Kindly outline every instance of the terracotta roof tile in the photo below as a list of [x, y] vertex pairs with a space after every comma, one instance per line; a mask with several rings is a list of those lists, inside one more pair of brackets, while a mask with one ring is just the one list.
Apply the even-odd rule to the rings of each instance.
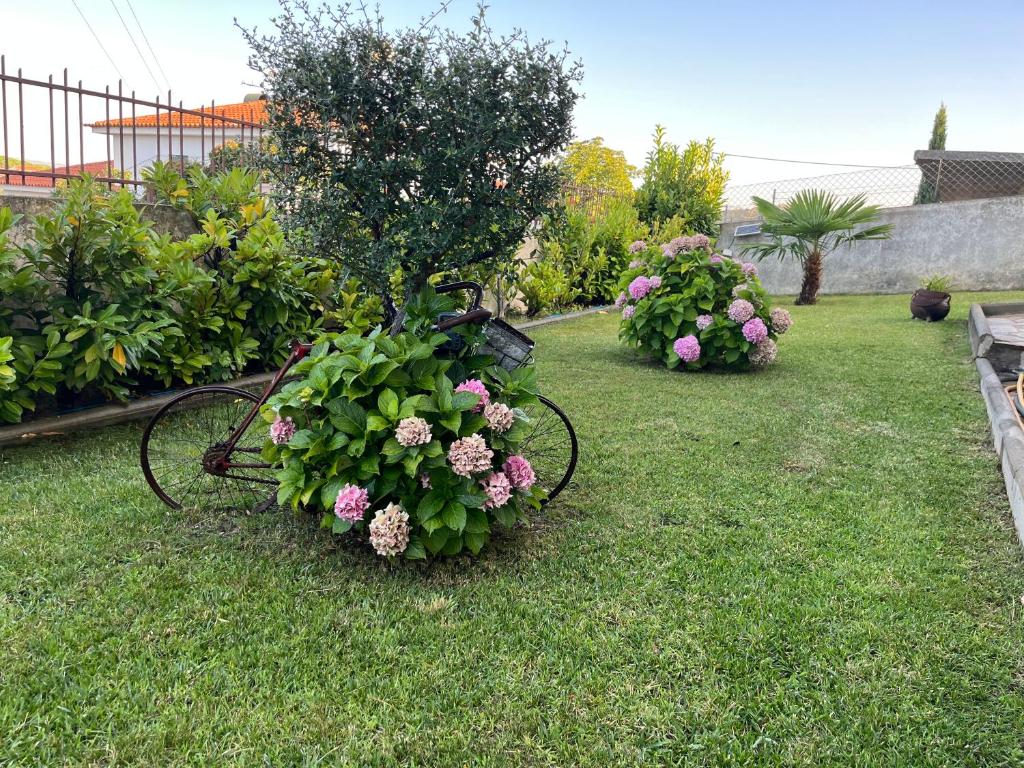
[[[264, 99], [217, 106], [212, 111], [209, 107], [195, 108], [192, 111], [205, 113], [206, 117], [196, 114], [159, 111], [159, 126], [194, 128], [207, 127], [227, 128], [238, 125], [229, 120], [240, 120], [261, 125], [267, 122], [267, 113]], [[145, 115], [100, 121], [88, 125], [93, 128], [116, 127], [153, 127], [157, 126], [157, 113]], [[217, 120], [218, 115], [228, 120]]]
[[[49, 177], [33, 176], [26, 176], [23, 180], [20, 172], [22, 163], [16, 158], [9, 158], [9, 168], [5, 170], [0, 158], [0, 185], [35, 187], [50, 187], [54, 185], [54, 180]], [[68, 167], [55, 167], [52, 172], [60, 176], [75, 177], [85, 173], [98, 177], [111, 178], [117, 175], [113, 162], [104, 160], [86, 163], [82, 165], [73, 164]], [[45, 165], [26, 161], [24, 170], [38, 172], [51, 170]]]

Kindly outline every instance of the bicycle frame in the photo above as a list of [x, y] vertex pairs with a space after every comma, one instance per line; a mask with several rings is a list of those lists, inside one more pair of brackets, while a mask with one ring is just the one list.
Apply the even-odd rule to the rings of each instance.
[[[229, 437], [222, 456], [216, 460], [215, 467], [218, 471], [225, 474], [231, 469], [272, 469], [272, 464], [264, 462], [239, 463], [231, 461], [232, 454], [236, 449], [238, 442], [259, 414], [259, 410], [267, 401], [293, 366], [308, 355], [313, 345], [294, 341], [292, 347], [292, 351], [282, 367], [264, 389], [259, 399]], [[256, 449], [239, 449], [240, 452], [256, 452]]]

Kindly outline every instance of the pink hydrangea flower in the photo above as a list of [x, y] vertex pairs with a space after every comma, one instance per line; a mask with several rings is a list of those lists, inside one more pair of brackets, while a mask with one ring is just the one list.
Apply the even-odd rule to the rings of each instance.
[[422, 473], [419, 478], [420, 482], [422, 488], [427, 489], [432, 489], [432, 485], [429, 474], [425, 473]]
[[723, 257], [717, 254], [713, 254], [709, 260], [711, 264], [719, 264], [723, 262]]
[[771, 310], [770, 314], [770, 318], [772, 330], [781, 335], [785, 333], [792, 325], [792, 318], [789, 312], [782, 308], [778, 307]]
[[628, 305], [622, 309], [622, 315], [623, 319], [628, 319], [632, 318], [635, 313], [635, 305]]
[[628, 268], [633, 269], [646, 266], [646, 262], [641, 259], [634, 259], [629, 263]]
[[743, 324], [742, 331], [744, 338], [749, 342], [753, 344], [759, 344], [768, 338], [768, 329], [764, 322], [761, 318], [755, 317]]
[[744, 273], [748, 277], [752, 277], [758, 275], [758, 269], [756, 265], [750, 262], [745, 262], [741, 264], [741, 268]]
[[369, 505], [369, 498], [367, 490], [358, 486], [347, 484], [339, 491], [334, 507], [335, 515], [339, 518], [354, 523], [362, 520]]
[[646, 296], [651, 291], [651, 282], [648, 277], [641, 275], [633, 279], [628, 286], [628, 291], [631, 297], [635, 300], [639, 300]]
[[512, 425], [514, 421], [514, 414], [513, 410], [503, 403], [489, 403], [484, 410], [484, 416], [490, 429], [495, 432], [501, 433], [507, 431]]
[[691, 239], [691, 247], [695, 249], [700, 248], [708, 248], [711, 242], [709, 236], [702, 234], [696, 234]]
[[758, 366], [764, 366], [772, 364], [776, 360], [778, 347], [773, 340], [767, 338], [759, 343], [750, 351], [748, 356], [751, 363]]
[[399, 444], [405, 447], [410, 447], [429, 443], [432, 439], [431, 428], [428, 422], [419, 417], [408, 417], [400, 421], [396, 429], [396, 438]]
[[647, 246], [645, 241], [641, 240], [637, 240], [630, 244], [628, 248], [628, 252], [632, 254], [640, 252], [646, 249]]
[[486, 441], [479, 433], [454, 441], [450, 447], [448, 457], [454, 473], [463, 477], [467, 477], [484, 472], [490, 468], [493, 457], [493, 451], [487, 447]]
[[377, 554], [386, 557], [392, 557], [405, 551], [409, 542], [411, 531], [409, 523], [409, 516], [399, 504], [391, 503], [383, 510], [378, 510], [369, 524], [369, 540]]
[[708, 327], [713, 324], [714, 320], [713, 316], [709, 314], [701, 314], [696, 319], [696, 325], [698, 329], [702, 331]]
[[673, 255], [678, 254], [679, 252], [692, 250], [693, 246], [693, 241], [691, 237], [685, 236], [680, 236], [670, 241], [669, 245], [673, 251]]
[[755, 309], [752, 303], [744, 299], [735, 299], [729, 306], [727, 312], [730, 319], [737, 323], [744, 323], [754, 316]]
[[628, 295], [624, 292], [620, 292], [614, 303], [615, 309], [620, 309], [628, 300]]
[[509, 478], [504, 472], [493, 472], [482, 480], [481, 484], [488, 498], [484, 503], [484, 508], [488, 509], [500, 507], [506, 504], [510, 499], [512, 495], [513, 487]]
[[655, 275], [649, 279], [650, 288], [653, 290], [659, 288], [662, 283], [662, 277]]
[[478, 379], [468, 379], [455, 388], [454, 392], [470, 392], [479, 395], [480, 399], [476, 406], [474, 406], [473, 411], [475, 413], [481, 412], [489, 402], [489, 393], [482, 381]]
[[504, 473], [508, 478], [513, 486], [518, 489], [528, 489], [534, 485], [536, 481], [535, 473], [531, 465], [527, 459], [519, 455], [511, 455], [505, 461], [502, 468]]
[[691, 334], [684, 337], [679, 338], [674, 342], [673, 349], [683, 362], [690, 363], [698, 360], [701, 353], [701, 348], [697, 337]]
[[270, 427], [270, 439], [276, 445], [282, 445], [287, 443], [294, 435], [296, 431], [296, 426], [291, 417], [282, 418], [278, 415], [274, 420]]

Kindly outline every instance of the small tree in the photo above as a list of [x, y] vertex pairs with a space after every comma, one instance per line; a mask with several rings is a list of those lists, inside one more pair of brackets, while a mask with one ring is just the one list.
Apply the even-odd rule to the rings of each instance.
[[632, 196], [634, 191], [631, 179], [636, 175], [637, 169], [628, 163], [623, 152], [604, 145], [602, 136], [588, 140], [571, 143], [561, 164], [569, 182], [575, 186], [599, 189], [620, 196]]
[[530, 223], [549, 210], [558, 195], [561, 175], [551, 158], [568, 144], [581, 67], [545, 42], [531, 43], [521, 31], [497, 38], [486, 24], [482, 7], [469, 33], [461, 36], [426, 22], [418, 28], [388, 33], [380, 16], [373, 17], [361, 6], [310, 11], [306, 5], [283, 2], [272, 36], [242, 30], [253, 50], [249, 64], [263, 76], [272, 146], [269, 168], [290, 232], [320, 254], [332, 256], [393, 305], [388, 288], [399, 269], [406, 297], [418, 292], [431, 274], [454, 271], [476, 264], [511, 258]]
[[728, 172], [723, 169], [724, 156], [714, 152], [714, 141], [709, 137], [703, 144], [692, 140], [683, 152], [678, 145], [667, 141], [665, 127], [658, 125], [655, 129], [653, 147], [647, 156], [647, 161], [643, 171], [643, 182], [636, 194], [635, 203], [641, 219], [652, 226], [678, 216], [688, 229], [708, 235], [715, 234], [719, 220]]
[[[945, 150], [947, 133], [947, 111], [943, 102], [934, 117], [932, 132], [928, 146], [928, 150]], [[915, 196], [914, 204], [932, 203], [936, 201], [936, 190], [926, 179], [922, 178], [917, 192]]]
[[763, 220], [762, 231], [771, 237], [771, 242], [749, 246], [745, 249], [760, 260], [770, 256], [797, 258], [803, 269], [803, 281], [796, 304], [815, 304], [820, 286], [824, 256], [842, 245], [864, 240], [888, 239], [893, 228], [892, 224], [866, 226], [875, 220], [880, 210], [877, 205], [866, 205], [864, 194], [840, 202], [833, 194], [820, 190], [802, 190], [781, 207], [757, 196], [753, 199]]

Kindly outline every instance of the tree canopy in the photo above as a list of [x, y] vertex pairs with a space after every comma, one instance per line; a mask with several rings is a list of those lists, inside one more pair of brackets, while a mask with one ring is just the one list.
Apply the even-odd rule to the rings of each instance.
[[589, 140], [573, 142], [569, 145], [562, 163], [563, 170], [571, 184], [600, 190], [623, 196], [632, 196], [634, 189], [631, 179], [638, 173], [636, 167], [628, 163], [622, 151], [613, 149], [605, 145], [601, 136]]
[[547, 42], [531, 42], [521, 30], [499, 37], [488, 27], [482, 7], [469, 33], [461, 35], [425, 22], [420, 27], [388, 32], [382, 18], [357, 5], [311, 10], [304, 4], [284, 1], [271, 34], [242, 30], [252, 49], [249, 65], [262, 75], [271, 136], [270, 173], [287, 228], [304, 247], [332, 257], [374, 289], [384, 294], [399, 269], [407, 292], [418, 290], [433, 273], [453, 271], [477, 263], [511, 257], [530, 223], [549, 210], [558, 195], [561, 175], [553, 159], [569, 143], [581, 67]]

